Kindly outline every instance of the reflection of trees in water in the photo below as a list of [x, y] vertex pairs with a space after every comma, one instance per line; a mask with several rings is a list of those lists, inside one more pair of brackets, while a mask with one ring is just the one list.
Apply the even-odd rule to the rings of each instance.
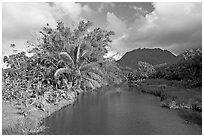
[[116, 88], [116, 93], [121, 93], [122, 92], [121, 88]]
[[190, 110], [181, 110], [179, 111], [178, 112], [179, 116], [183, 118], [187, 124], [195, 123], [199, 125], [200, 126], [202, 126], [202, 113], [200, 112], [198, 112]]

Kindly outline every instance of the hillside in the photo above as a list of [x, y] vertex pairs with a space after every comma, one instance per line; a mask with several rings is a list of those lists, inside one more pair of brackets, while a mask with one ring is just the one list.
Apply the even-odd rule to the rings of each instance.
[[121, 59], [116, 62], [120, 63], [118, 64], [124, 67], [137, 68], [137, 65], [138, 61], [141, 61], [149, 63], [153, 65], [163, 64], [164, 63], [171, 64], [177, 62], [178, 59], [177, 56], [173, 55], [170, 51], [164, 50], [157, 48], [153, 49], [149, 49], [143, 48], [145, 49], [136, 49], [132, 51], [126, 53]]

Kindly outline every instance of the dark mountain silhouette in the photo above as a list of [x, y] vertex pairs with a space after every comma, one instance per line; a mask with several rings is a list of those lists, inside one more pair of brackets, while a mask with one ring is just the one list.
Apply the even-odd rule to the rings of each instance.
[[164, 63], [168, 64], [172, 64], [177, 62], [178, 61], [178, 57], [174, 55], [169, 51], [160, 49], [161, 48], [149, 49], [143, 48], [145, 49], [136, 49], [126, 53], [121, 59], [117, 61], [119, 64], [120, 65], [123, 67], [137, 68], [138, 61], [141, 61], [149, 63], [155, 66], [155, 65], [164, 64]]

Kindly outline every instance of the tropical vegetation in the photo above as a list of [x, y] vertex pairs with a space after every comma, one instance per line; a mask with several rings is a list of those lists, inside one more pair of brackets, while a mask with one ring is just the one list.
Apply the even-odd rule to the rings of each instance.
[[195, 49], [193, 50], [187, 50], [187, 51], [183, 53], [181, 58], [177, 63], [170, 65], [163, 65], [159, 67], [156, 67], [156, 73], [151, 77], [156, 78], [164, 78], [168, 80], [176, 80], [180, 81], [185, 85], [189, 87], [201, 87], [202, 85], [202, 50], [200, 49]]
[[[33, 55], [28, 57], [26, 52], [20, 52], [4, 57], [3, 61], [7, 64], [8, 68], [3, 70], [3, 101], [15, 102], [22, 106], [22, 114], [25, 115], [32, 110], [27, 108], [34, 105], [34, 109], [38, 108], [44, 111], [43, 105], [51, 103], [57, 104], [62, 99], [69, 99], [69, 95], [72, 91], [77, 94], [84, 91], [90, 91], [100, 87], [112, 84], [117, 84], [121, 82], [123, 76], [116, 62], [111, 58], [104, 58], [104, 55], [108, 53], [107, 47], [110, 47], [111, 39], [110, 40], [111, 35], [114, 35], [114, 32], [104, 30], [100, 28], [93, 28], [91, 22], [82, 20], [75, 29], [65, 26], [63, 22], [57, 22], [56, 28], [51, 28], [48, 23], [40, 32], [41, 36], [40, 43], [41, 44], [33, 45], [31, 50], [27, 51]], [[16, 47], [13, 43], [11, 46]]]

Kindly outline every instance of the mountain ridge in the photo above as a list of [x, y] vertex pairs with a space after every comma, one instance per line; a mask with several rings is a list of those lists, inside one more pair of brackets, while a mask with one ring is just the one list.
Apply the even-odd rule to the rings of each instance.
[[155, 66], [156, 65], [162, 64], [164, 63], [171, 64], [175, 63], [179, 60], [178, 57], [179, 56], [176, 56], [172, 53], [169, 51], [165, 49], [165, 50], [158, 48], [151, 49], [145, 48], [142, 49], [140, 48], [128, 52], [117, 61], [118, 62], [120, 66], [133, 68], [137, 68], [138, 61], [141, 61], [149, 63]]

